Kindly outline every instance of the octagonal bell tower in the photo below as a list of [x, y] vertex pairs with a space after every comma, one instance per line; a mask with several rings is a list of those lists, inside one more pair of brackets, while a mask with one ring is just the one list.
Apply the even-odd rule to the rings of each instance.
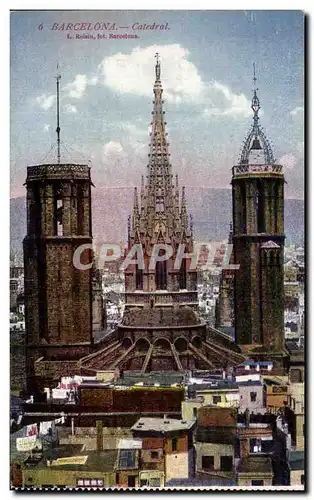
[[260, 102], [257, 93], [255, 71], [254, 67], [254, 86], [252, 102], [253, 124], [246, 138], [241, 152], [239, 164], [233, 167], [232, 178], [233, 208], [233, 238], [235, 263], [239, 265], [239, 269], [235, 272], [234, 292], [236, 341], [243, 349], [264, 352], [280, 353], [284, 347], [284, 221], [284, 178], [283, 167], [276, 162], [269, 142], [259, 123]]

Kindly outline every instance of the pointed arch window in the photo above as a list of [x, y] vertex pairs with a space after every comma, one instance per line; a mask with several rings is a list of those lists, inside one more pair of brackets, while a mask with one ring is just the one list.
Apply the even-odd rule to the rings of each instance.
[[264, 192], [264, 186], [262, 182], [258, 179], [256, 189], [256, 203], [257, 225], [257, 232], [260, 233], [264, 233], [265, 231], [265, 213]]
[[156, 284], [156, 289], [159, 290], [163, 290], [167, 289], [167, 265], [166, 261], [157, 261], [156, 264], [155, 276]]
[[278, 212], [279, 202], [279, 192], [278, 185], [277, 183], [273, 183], [272, 186], [272, 198], [273, 212], [274, 228], [274, 232], [277, 233], [278, 229], [278, 216], [279, 210]]
[[181, 262], [179, 273], [179, 287], [181, 290], [187, 288], [186, 269], [186, 258], [183, 258]]
[[143, 270], [138, 267], [138, 263], [136, 266], [136, 290], [143, 290]]
[[246, 233], [246, 188], [245, 183], [242, 183], [240, 187], [241, 197], [240, 195], [240, 200], [241, 206], [239, 207], [240, 211], [240, 218], [241, 224], [240, 222], [241, 233], [244, 234]]
[[64, 208], [63, 203], [63, 199], [62, 190], [60, 185], [55, 185], [54, 188], [54, 235], [59, 236], [63, 236], [63, 212]]

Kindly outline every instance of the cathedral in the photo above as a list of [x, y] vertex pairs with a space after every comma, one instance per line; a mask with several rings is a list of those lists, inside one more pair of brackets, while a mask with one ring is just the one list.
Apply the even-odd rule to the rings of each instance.
[[[135, 187], [133, 213], [129, 221], [128, 236], [128, 252], [133, 248], [140, 249], [141, 259], [128, 266], [125, 272], [125, 312], [121, 323], [115, 336], [115, 342], [110, 344], [97, 355], [88, 356], [82, 363], [82, 369], [89, 373], [102, 369], [118, 367], [125, 370], [134, 370], [143, 372], [158, 371], [180, 371], [196, 369], [225, 369], [241, 362], [244, 358], [238, 351], [236, 345], [213, 329], [210, 334], [208, 327], [200, 318], [198, 311], [197, 280], [196, 266], [191, 266], [191, 255], [193, 251], [193, 237], [191, 220], [188, 215], [185, 188], [180, 193], [178, 175], [174, 177], [170, 160], [169, 145], [163, 108], [163, 91], [161, 81], [161, 67], [158, 54], [156, 56], [154, 94], [148, 161], [146, 176], [142, 176], [140, 191]], [[155, 256], [156, 263], [152, 267], [151, 262]], [[165, 254], [170, 247], [170, 255]], [[176, 266], [176, 258], [180, 265]]]
[[[154, 93], [148, 160], [146, 175], [142, 176], [140, 189], [135, 188], [132, 213], [126, 226], [128, 231], [128, 256], [135, 248], [134, 257], [125, 268], [125, 308], [122, 320], [114, 332], [106, 332], [100, 281], [95, 269], [77, 270], [73, 264], [73, 257], [78, 247], [85, 245], [90, 248], [92, 241], [91, 191], [92, 185], [90, 166], [78, 164], [61, 164], [58, 151], [58, 163], [29, 166], [27, 172], [27, 233], [24, 242], [27, 377], [29, 386], [52, 384], [62, 376], [79, 374], [92, 375], [104, 370], [128, 370], [140, 372], [202, 370], [228, 371], [248, 358], [272, 360], [283, 370], [287, 356], [284, 347], [283, 263], [284, 233], [283, 223], [284, 177], [281, 166], [276, 163], [268, 140], [259, 123], [259, 99], [255, 87], [252, 101], [253, 123], [245, 142], [238, 165], [234, 166], [232, 175], [233, 219], [228, 242], [233, 244], [232, 262], [240, 266], [235, 272], [223, 272], [216, 316], [216, 329], [209, 326], [199, 317], [196, 266], [192, 265], [193, 255], [193, 228], [188, 212], [184, 186], [180, 191], [178, 175], [173, 175], [165, 119], [160, 59], [156, 53]], [[92, 250], [87, 249], [82, 256], [81, 263], [93, 261]], [[222, 327], [235, 329], [235, 343]], [[60, 128], [57, 124], [58, 144]]]

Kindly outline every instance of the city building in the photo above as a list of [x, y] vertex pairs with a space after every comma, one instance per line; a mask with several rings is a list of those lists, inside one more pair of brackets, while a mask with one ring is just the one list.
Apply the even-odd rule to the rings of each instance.
[[252, 487], [265, 486], [272, 486], [273, 482], [273, 471], [271, 458], [267, 456], [248, 456], [241, 460], [238, 466], [237, 475], [237, 486], [247, 487], [252, 486]]
[[287, 383], [281, 382], [280, 380], [276, 380], [269, 378], [264, 378], [264, 382], [266, 386], [266, 405], [268, 409], [284, 409], [287, 402], [288, 392], [288, 388]]
[[252, 413], [262, 413], [266, 412], [266, 389], [263, 380], [244, 380], [242, 381], [237, 381], [239, 392], [240, 399], [239, 402], [239, 411], [241, 412], [247, 409]]
[[[183, 376], [179, 373], [155, 374], [123, 373], [120, 378], [111, 372], [105, 381], [105, 374], [101, 374], [103, 380], [90, 377], [85, 378], [77, 388], [74, 400], [68, 398], [67, 389], [52, 389], [52, 395], [56, 394], [55, 398], [47, 399], [45, 394], [42, 401], [29, 402], [24, 405], [23, 423], [40, 422], [43, 418], [48, 421], [55, 413], [63, 414], [70, 419], [74, 428], [95, 428], [97, 422], [102, 422], [104, 440], [107, 434], [119, 439], [124, 436], [125, 430], [131, 428], [140, 415], [159, 418], [166, 414], [173, 418], [181, 418], [181, 405], [184, 398], [185, 390], [183, 383]], [[74, 442], [86, 443], [81, 432]], [[95, 442], [95, 433], [91, 431], [93, 437]]]
[[296, 451], [300, 450], [304, 450], [305, 425], [304, 422], [304, 383], [291, 383], [288, 387], [287, 403], [285, 406], [285, 417], [288, 423], [289, 432], [291, 435], [291, 441], [292, 445]]
[[250, 421], [240, 422], [237, 423], [237, 427], [240, 453], [240, 458], [244, 458], [250, 455], [269, 454], [273, 451], [274, 444], [273, 437], [273, 426], [269, 423], [265, 422], [254, 422]]
[[37, 456], [31, 456], [24, 462], [24, 466], [22, 470], [23, 482], [23, 487], [50, 488], [56, 487], [63, 488], [84, 488], [101, 489], [105, 487], [113, 487], [116, 483], [116, 474], [114, 467], [117, 456], [117, 450], [101, 452], [87, 452], [78, 449], [74, 455], [75, 451], [71, 451], [72, 456], [62, 454], [61, 448], [61, 454], [52, 452]]
[[208, 476], [213, 476], [234, 478], [235, 465], [234, 460], [235, 456], [236, 438], [237, 410], [221, 407], [203, 406], [198, 409], [197, 414], [197, 429], [195, 435], [196, 465], [196, 475], [207, 473]]
[[240, 402], [239, 388], [237, 383], [226, 379], [224, 380], [214, 380], [210, 381], [200, 380], [199, 383], [193, 383], [188, 385], [188, 393], [191, 398], [202, 398], [204, 405], [210, 405], [228, 408], [236, 408], [239, 406]]
[[141, 459], [141, 470], [143, 474], [145, 471], [158, 470], [164, 473], [165, 483], [173, 479], [186, 479], [194, 476], [195, 468], [195, 452], [193, 442], [193, 430], [195, 426], [195, 420], [183, 420], [171, 419], [166, 417], [162, 418], [140, 418], [132, 427], [133, 438], [140, 438], [142, 442]]
[[289, 484], [292, 486], [305, 486], [304, 458], [304, 450], [293, 450], [288, 453], [289, 469], [290, 474], [289, 477]]

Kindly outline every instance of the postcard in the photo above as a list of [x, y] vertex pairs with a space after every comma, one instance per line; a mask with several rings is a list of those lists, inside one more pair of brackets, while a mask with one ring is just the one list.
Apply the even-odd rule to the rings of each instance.
[[300, 11], [32, 10], [11, 11], [10, 148], [11, 163], [10, 242], [10, 488], [18, 490], [255, 490], [305, 490], [305, 392], [304, 319], [305, 315], [304, 174], [304, 13]]

